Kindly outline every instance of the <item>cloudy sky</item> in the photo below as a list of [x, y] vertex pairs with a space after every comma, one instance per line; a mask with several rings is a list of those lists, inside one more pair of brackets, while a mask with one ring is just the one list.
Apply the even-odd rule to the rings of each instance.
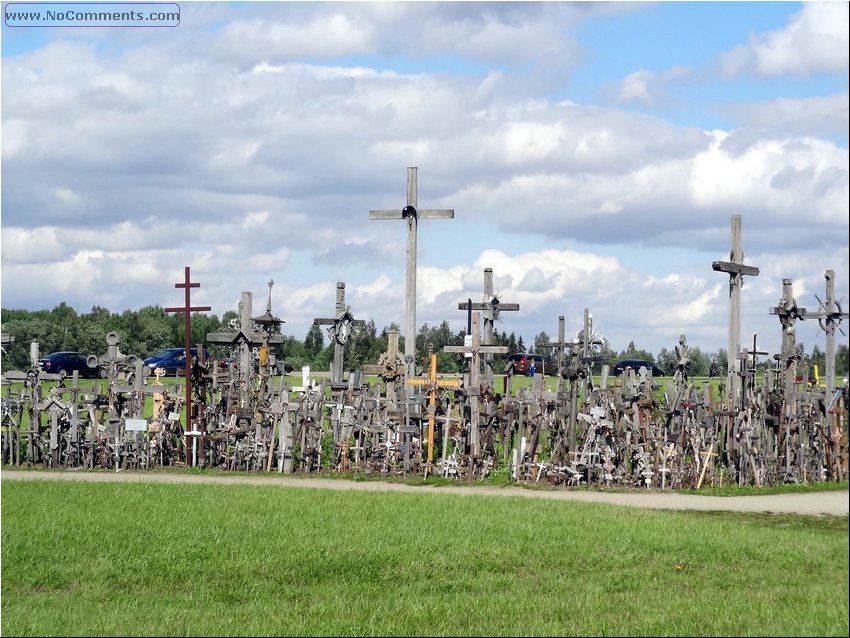
[[[681, 333], [707, 353], [727, 346], [728, 276], [711, 270], [712, 261], [729, 259], [731, 216], [742, 215], [744, 262], [760, 268], [760, 276], [745, 279], [742, 301], [742, 338], [778, 353], [781, 325], [769, 311], [782, 297], [782, 279], [792, 278], [798, 304], [814, 311], [825, 294], [825, 270], [835, 270], [837, 296], [848, 301], [848, 3], [426, 2], [179, 2], [180, 26], [169, 28], [2, 27], [2, 307], [47, 310], [64, 301], [82, 313], [99, 304], [114, 312], [150, 305], [182, 305], [183, 267], [191, 266], [194, 304], [211, 306], [217, 315], [236, 308], [242, 291], [253, 291], [255, 315], [264, 312], [269, 279], [273, 279], [273, 313], [285, 320], [284, 333], [303, 338], [314, 318], [333, 314], [336, 281], [346, 282], [346, 301], [357, 318], [404, 325], [404, 223], [369, 220], [369, 211], [405, 206], [407, 166], [418, 166], [418, 207], [454, 209], [453, 219], [420, 221], [417, 324], [447, 321], [457, 331], [467, 323], [458, 301], [482, 299], [484, 268], [493, 268], [497, 296], [521, 306], [497, 327], [530, 341], [542, 331], [556, 337], [560, 314], [571, 337], [587, 307], [615, 351], [633, 342], [652, 353], [675, 346]], [[797, 326], [798, 341], [825, 346], [817, 320]]]

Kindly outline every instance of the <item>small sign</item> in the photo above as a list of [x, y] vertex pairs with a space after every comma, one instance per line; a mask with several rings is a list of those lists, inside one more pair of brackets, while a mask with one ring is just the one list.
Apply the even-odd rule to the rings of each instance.
[[147, 431], [148, 427], [148, 422], [144, 419], [126, 419], [125, 424], [125, 431]]
[[[470, 348], [471, 348], [473, 344], [472, 339], [472, 335], [465, 335], [464, 338], [464, 346]], [[465, 352], [464, 354], [465, 358], [470, 358], [472, 357], [472, 353], [470, 352]]]

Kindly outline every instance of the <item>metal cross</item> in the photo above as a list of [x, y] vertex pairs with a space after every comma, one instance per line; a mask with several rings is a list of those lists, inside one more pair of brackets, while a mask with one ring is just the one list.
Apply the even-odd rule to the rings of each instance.
[[407, 367], [407, 378], [413, 378], [415, 366], [416, 314], [416, 270], [417, 248], [417, 231], [418, 219], [449, 219], [454, 218], [454, 209], [429, 209], [417, 210], [417, 167], [407, 167], [407, 204], [402, 210], [369, 210], [369, 220], [390, 220], [405, 219], [407, 224], [406, 271], [405, 302], [405, 356]]
[[822, 301], [816, 296], [820, 305], [818, 313], [809, 313], [806, 317], [817, 318], [821, 328], [826, 334], [826, 385], [827, 393], [832, 394], [835, 390], [835, 331], [840, 329], [840, 322], [850, 316], [847, 311], [842, 311], [841, 302], [835, 299], [835, 273], [832, 269], [825, 271], [826, 287], [826, 300]]

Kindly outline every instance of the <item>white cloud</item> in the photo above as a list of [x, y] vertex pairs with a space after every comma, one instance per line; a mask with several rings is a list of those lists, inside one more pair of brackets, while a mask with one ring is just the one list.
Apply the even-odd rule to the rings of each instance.
[[630, 74], [623, 79], [616, 99], [623, 104], [634, 101], [641, 103], [647, 106], [656, 106], [665, 99], [664, 92], [666, 86], [671, 83], [681, 81], [691, 76], [690, 70], [681, 66], [677, 66], [661, 73], [657, 73], [646, 69], [640, 69]]
[[747, 45], [739, 45], [720, 57], [721, 70], [726, 76], [753, 74], [766, 77], [773, 77], [786, 74], [848, 73], [848, 48], [850, 44], [848, 2], [806, 2], [800, 12], [794, 15], [784, 29], [752, 35]]
[[850, 108], [847, 92], [832, 95], [803, 98], [779, 98], [773, 101], [755, 102], [741, 102], [727, 105], [722, 109], [744, 125], [785, 135], [840, 135], [847, 136], [850, 123]]

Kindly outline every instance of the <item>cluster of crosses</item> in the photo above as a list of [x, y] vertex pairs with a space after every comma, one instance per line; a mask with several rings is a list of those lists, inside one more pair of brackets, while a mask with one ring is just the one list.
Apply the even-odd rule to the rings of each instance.
[[[719, 390], [708, 383], [698, 388], [688, 376], [689, 348], [684, 334], [675, 347], [677, 370], [663, 385], [647, 369], [627, 370], [619, 380], [610, 379], [607, 365], [593, 375], [600, 341], [587, 308], [575, 339], [566, 338], [566, 317], [558, 317], [558, 339], [544, 344], [556, 353], [556, 383], [547, 385], [541, 370], [526, 384], [516, 383], [512, 366], [507, 367], [501, 394], [497, 390], [492, 358], [508, 349], [494, 344], [494, 324], [503, 312], [520, 311], [519, 304], [505, 302], [493, 294], [493, 269], [485, 268], [482, 301], [460, 301], [457, 308], [468, 313], [466, 343], [442, 349], [465, 357], [463, 375], [438, 375], [436, 353], [429, 351], [425, 374], [417, 374], [415, 351], [416, 248], [418, 219], [452, 219], [453, 209], [418, 209], [416, 167], [407, 171], [407, 203], [403, 209], [369, 211], [370, 220], [402, 219], [407, 225], [404, 355], [399, 352], [399, 333], [390, 331], [387, 349], [374, 365], [346, 371], [344, 346], [363, 323], [345, 302], [345, 282], [337, 282], [334, 315], [313, 320], [327, 329], [335, 349], [329, 377], [311, 378], [307, 367], [296, 385], [278, 371], [272, 349], [282, 341], [281, 320], [272, 314], [272, 280], [264, 314], [252, 318], [252, 293], [243, 291], [237, 319], [226, 329], [205, 335], [208, 342], [230, 347], [236, 364], [221, 368], [218, 360], [206, 361], [201, 343], [174, 385], [144, 369], [139, 359], [119, 352], [120, 335], [109, 334], [106, 354], [90, 362], [105, 367], [108, 377], [83, 390], [76, 375], [67, 380], [38, 370], [33, 358], [33, 370], [4, 374], [2, 450], [4, 463], [68, 467], [144, 469], [167, 465], [288, 473], [337, 472], [385, 475], [437, 475], [474, 481], [503, 468], [513, 480], [573, 485], [590, 484], [697, 488], [706, 482], [766, 485], [786, 482], [836, 480], [847, 477], [847, 388], [835, 388], [835, 332], [847, 315], [834, 295], [834, 271], [826, 271], [826, 297], [817, 313], [797, 306], [791, 280], [784, 280], [781, 300], [770, 312], [780, 318], [783, 347], [762, 379], [757, 378], [758, 357], [769, 353], [740, 345], [740, 302], [743, 276], [758, 276], [759, 269], [744, 263], [741, 247], [741, 217], [733, 215], [730, 259], [712, 263], [712, 269], [729, 275], [729, 367]], [[809, 383], [807, 368], [800, 376], [794, 333], [796, 320], [817, 318], [828, 339], [825, 388]], [[198, 287], [187, 266], [177, 288], [184, 289], [184, 305], [165, 309], [185, 316], [185, 353], [190, 354], [191, 313], [210, 309], [191, 305], [190, 290]], [[145, 409], [149, 395], [154, 409]]]

